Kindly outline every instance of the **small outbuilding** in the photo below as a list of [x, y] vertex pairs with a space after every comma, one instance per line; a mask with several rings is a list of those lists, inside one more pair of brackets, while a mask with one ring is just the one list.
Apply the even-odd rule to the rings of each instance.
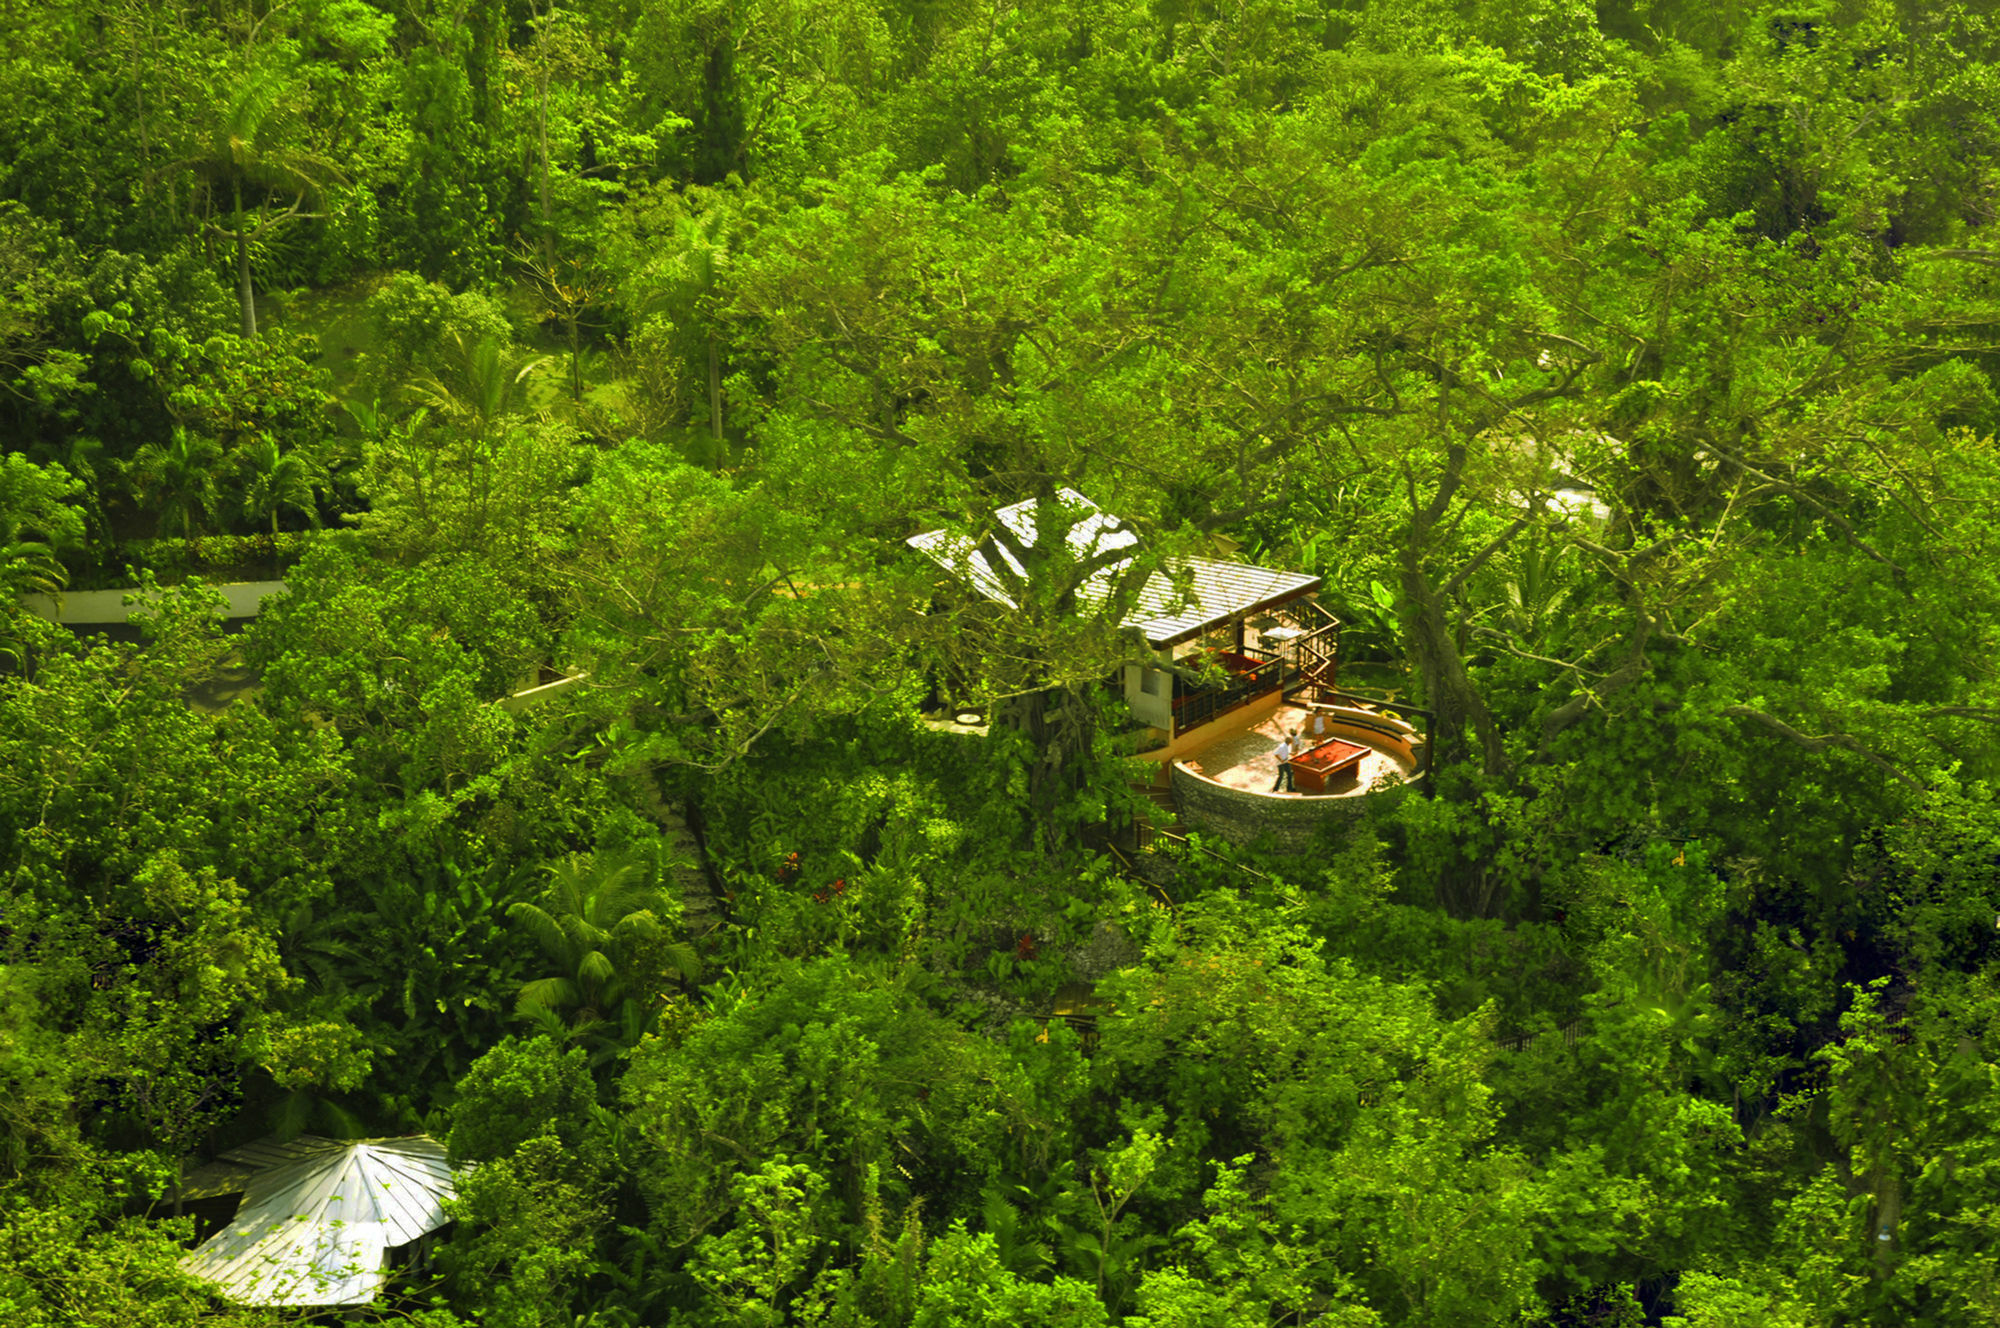
[[440, 1142], [423, 1135], [343, 1141], [305, 1135], [288, 1141], [262, 1140], [231, 1151], [188, 1177], [183, 1194], [225, 1194], [239, 1188], [243, 1198], [233, 1220], [182, 1258], [183, 1271], [215, 1284], [228, 1299], [243, 1305], [307, 1307], [355, 1306], [369, 1303], [383, 1290], [394, 1253], [448, 1222], [443, 1203], [455, 1193], [455, 1173]]

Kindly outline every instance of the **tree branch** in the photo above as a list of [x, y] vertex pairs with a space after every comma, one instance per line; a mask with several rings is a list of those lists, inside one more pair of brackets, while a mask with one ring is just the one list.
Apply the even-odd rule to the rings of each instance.
[[1833, 733], [1815, 737], [1798, 731], [1770, 714], [1750, 706], [1731, 705], [1718, 712], [1725, 717], [1747, 719], [1809, 751], [1821, 751], [1829, 747], [1839, 747], [1855, 753], [1911, 787], [1920, 789], [1924, 786], [1884, 757], [1864, 746], [1852, 736], [1842, 733]]
[[2000, 267], [2000, 252], [1986, 249], [1946, 249], [1935, 250], [1917, 255], [1919, 260], [1951, 260], [1968, 262], [1987, 266]]
[[1969, 719], [1988, 724], [2000, 724], [2000, 709], [1975, 706], [1952, 706], [1936, 708], [1922, 712], [1920, 718], [1952, 717]]
[[1469, 577], [1475, 573], [1529, 524], [1526, 518], [1517, 518], [1472, 557], [1460, 571], [1451, 578], [1439, 592], [1441, 598], [1448, 598], [1455, 594]]
[[1585, 688], [1544, 718], [1542, 725], [1542, 741], [1545, 745], [1582, 719], [1593, 704], [1601, 706], [1604, 699], [1615, 695], [1637, 683], [1643, 676], [1647, 667], [1646, 646], [1654, 628], [1654, 618], [1642, 608], [1637, 608], [1638, 618], [1626, 660], [1595, 689]]
[[[1762, 471], [1724, 450], [1711, 439], [1704, 438], [1703, 445], [1711, 452], [1747, 473], [1806, 503], [1818, 511], [1843, 534], [1849, 543], [1872, 559], [1889, 568], [1900, 576], [1907, 576], [1906, 569], [1876, 550], [1863, 539], [1849, 522], [1805, 490]], [[1907, 599], [1915, 597], [1905, 588], [1902, 592]]]

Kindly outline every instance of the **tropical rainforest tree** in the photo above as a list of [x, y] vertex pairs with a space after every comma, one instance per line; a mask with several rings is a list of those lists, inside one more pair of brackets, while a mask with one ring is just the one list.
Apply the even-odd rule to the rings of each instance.
[[645, 866], [636, 859], [608, 853], [566, 859], [549, 867], [550, 884], [542, 902], [518, 902], [509, 906], [508, 915], [535, 941], [557, 972], [527, 983], [518, 994], [517, 1014], [557, 1028], [566, 1015], [571, 1033], [588, 1033], [603, 1025], [611, 1037], [630, 1045], [657, 1015], [664, 994], [649, 989], [668, 977], [690, 982], [700, 971], [699, 960], [687, 942], [670, 937], [662, 915], [672, 916], [672, 904], [660, 888], [647, 882]]
[[85, 486], [56, 464], [41, 468], [17, 453], [0, 460], [0, 592], [11, 599], [25, 592], [57, 593], [68, 578], [57, 556], [59, 550], [81, 543], [84, 531], [82, 510], [73, 505]]
[[238, 468], [242, 490], [242, 511], [245, 518], [259, 523], [268, 520], [273, 538], [277, 537], [280, 512], [289, 509], [305, 515], [312, 524], [318, 525], [317, 497], [324, 473], [305, 455], [284, 451], [276, 439], [263, 434], [237, 450], [232, 459]]
[[[205, 230], [233, 245], [242, 336], [255, 339], [258, 327], [252, 272], [252, 249], [267, 244], [283, 229], [315, 216], [307, 208], [343, 177], [337, 165], [312, 149], [298, 105], [299, 91], [288, 73], [272, 65], [250, 68], [223, 89], [223, 96], [195, 151], [176, 166], [201, 178], [228, 211], [229, 223], [204, 218]], [[274, 211], [272, 200], [290, 194], [290, 201]]]
[[155, 511], [158, 528], [162, 534], [191, 540], [214, 515], [217, 498], [217, 476], [222, 458], [221, 447], [213, 440], [182, 427], [176, 427], [167, 443], [150, 442], [141, 446], [126, 464], [128, 479], [136, 495]]
[[[428, 1325], [926, 1325], [1628, 1324], [1952, 1327], [1994, 1321], [2000, 879], [2000, 451], [2000, 31], [1981, 7], [1860, 0], [1369, 0], [1030, 6], [942, 0], [49, 0], [0, 13], [0, 592], [164, 561], [148, 540], [330, 517], [241, 636], [217, 631], [215, 596], [140, 580], [138, 637], [85, 638], [11, 608], [0, 677], [0, 1319], [29, 1328], [271, 1323], [180, 1278], [179, 1164], [294, 1128], [442, 1135], [467, 1175], [435, 1286], [392, 1277], [379, 1312]], [[1428, 790], [1344, 800], [1342, 824], [1294, 852], [1202, 834], [1136, 846], [1105, 814], [1132, 794], [1097, 685], [1143, 646], [1117, 629], [1138, 578], [1189, 554], [1323, 573], [1353, 679], [1430, 712]], [[906, 545], [931, 530], [1004, 565], [1008, 610]], [[1118, 517], [1142, 554], [1067, 547], [1069, 489]], [[985, 739], [922, 718], [931, 687], [996, 702]], [[1032, 547], [991, 514], [1028, 499], [1043, 519]]]

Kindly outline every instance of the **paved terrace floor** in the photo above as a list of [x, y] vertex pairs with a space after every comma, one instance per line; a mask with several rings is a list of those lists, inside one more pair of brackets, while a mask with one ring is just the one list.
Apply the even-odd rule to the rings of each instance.
[[[1273, 751], [1282, 735], [1307, 725], [1310, 712], [1296, 706], [1282, 705], [1252, 728], [1221, 740], [1182, 759], [1199, 774], [1233, 788], [1269, 793], [1278, 775]], [[1349, 797], [1365, 793], [1382, 777], [1394, 773], [1408, 780], [1414, 773], [1414, 766], [1367, 735], [1349, 730], [1336, 734], [1344, 740], [1370, 748], [1360, 765], [1358, 780], [1342, 790], [1321, 795], [1291, 794], [1287, 796]], [[1308, 734], [1307, 744], [1317, 741]]]

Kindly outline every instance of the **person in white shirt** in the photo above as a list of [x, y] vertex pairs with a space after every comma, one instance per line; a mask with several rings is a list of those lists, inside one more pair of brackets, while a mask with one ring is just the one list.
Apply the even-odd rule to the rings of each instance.
[[1277, 778], [1271, 791], [1275, 793], [1282, 788], [1291, 791], [1296, 791], [1292, 783], [1292, 773], [1289, 763], [1297, 749], [1296, 734], [1283, 734], [1274, 752], [1277, 765]]
[[1316, 743], [1328, 734], [1327, 717], [1324, 712], [1316, 710], [1311, 713], [1310, 722], [1307, 727], [1310, 733], [1312, 741]]

